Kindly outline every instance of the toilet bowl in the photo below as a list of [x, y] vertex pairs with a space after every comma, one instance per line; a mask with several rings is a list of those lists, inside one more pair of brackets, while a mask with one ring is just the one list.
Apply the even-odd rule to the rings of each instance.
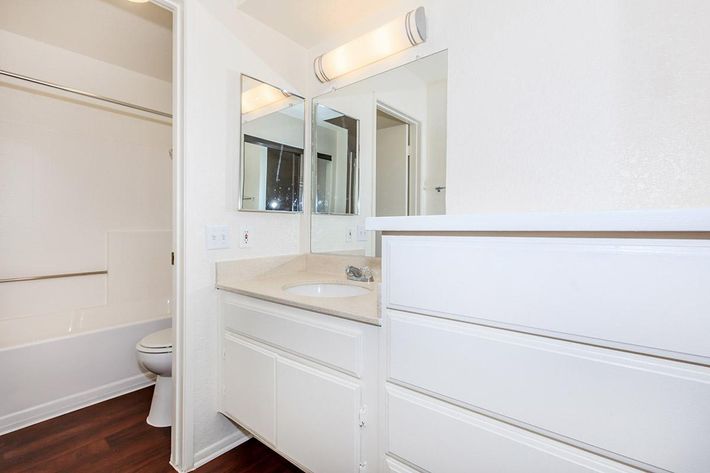
[[136, 346], [138, 361], [145, 368], [156, 375], [156, 382], [149, 415], [146, 420], [149, 425], [157, 427], [168, 427], [172, 425], [173, 403], [172, 368], [172, 340], [173, 336], [172, 327], [148, 335], [141, 340]]

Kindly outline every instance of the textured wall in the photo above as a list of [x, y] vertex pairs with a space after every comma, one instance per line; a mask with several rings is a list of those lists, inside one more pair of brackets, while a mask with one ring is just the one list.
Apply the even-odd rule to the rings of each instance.
[[475, 211], [588, 210], [709, 206], [710, 202], [710, 127], [710, 43], [707, 39], [707, 27], [710, 23], [710, 3], [699, 1], [574, 1], [488, 3], [485, 10], [474, 6], [460, 10], [459, 22], [451, 22], [448, 212], [463, 213]]

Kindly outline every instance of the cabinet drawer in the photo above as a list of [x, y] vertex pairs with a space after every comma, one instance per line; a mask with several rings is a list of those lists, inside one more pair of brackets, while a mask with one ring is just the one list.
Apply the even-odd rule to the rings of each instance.
[[534, 333], [553, 332], [561, 338], [594, 340], [598, 343], [644, 352], [673, 352], [665, 356], [710, 364], [710, 343], [706, 340], [710, 329], [710, 242], [702, 240], [668, 240], [551, 238], [421, 237], [385, 236], [385, 263], [384, 300], [387, 307], [413, 312], [447, 316]]
[[272, 445], [276, 442], [276, 419], [276, 387], [275, 383], [276, 369], [276, 359], [275, 355], [252, 344], [226, 334], [223, 340], [224, 359], [222, 365], [222, 411], [230, 417]]
[[703, 473], [710, 470], [710, 370], [704, 367], [582, 345], [429, 317], [389, 311], [389, 374], [390, 378], [464, 404], [500, 415], [576, 441], [670, 471]]
[[266, 302], [226, 295], [222, 298], [222, 309], [223, 325], [226, 330], [232, 331], [340, 370], [357, 377], [362, 376], [363, 336], [361, 331], [355, 328], [349, 329], [342, 325], [348, 321], [339, 320], [335, 323], [329, 323], [328, 316], [313, 313], [293, 308], [286, 308]]
[[[388, 431], [387, 444], [388, 452], [432, 473], [504, 472], [509, 473], [603, 473], [639, 472], [634, 469], [502, 423], [407, 390], [389, 385], [386, 394]], [[395, 468], [389, 467], [389, 471], [398, 473], [412, 471], [393, 463]]]

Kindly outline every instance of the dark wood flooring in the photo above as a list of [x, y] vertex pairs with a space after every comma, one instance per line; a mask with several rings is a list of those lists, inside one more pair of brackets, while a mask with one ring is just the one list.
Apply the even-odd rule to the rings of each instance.
[[[4, 435], [0, 437], [0, 473], [96, 472], [107, 473], [171, 473], [175, 471], [169, 464], [170, 450], [170, 428], [152, 428], [145, 421], [150, 405], [153, 388], [150, 387], [113, 399]], [[256, 440], [252, 439], [196, 470], [199, 473], [294, 473], [300, 470]]]

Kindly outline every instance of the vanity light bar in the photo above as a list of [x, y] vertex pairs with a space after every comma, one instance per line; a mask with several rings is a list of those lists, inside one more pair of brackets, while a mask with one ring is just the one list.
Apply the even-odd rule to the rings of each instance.
[[242, 113], [245, 114], [252, 112], [258, 109], [284, 101], [290, 97], [290, 94], [284, 91], [270, 85], [263, 83], [255, 87], [242, 93], [241, 102], [242, 100]]
[[426, 42], [426, 25], [425, 12], [422, 6], [375, 29], [316, 58], [314, 62], [314, 72], [319, 81], [323, 83], [402, 51], [408, 48]]

